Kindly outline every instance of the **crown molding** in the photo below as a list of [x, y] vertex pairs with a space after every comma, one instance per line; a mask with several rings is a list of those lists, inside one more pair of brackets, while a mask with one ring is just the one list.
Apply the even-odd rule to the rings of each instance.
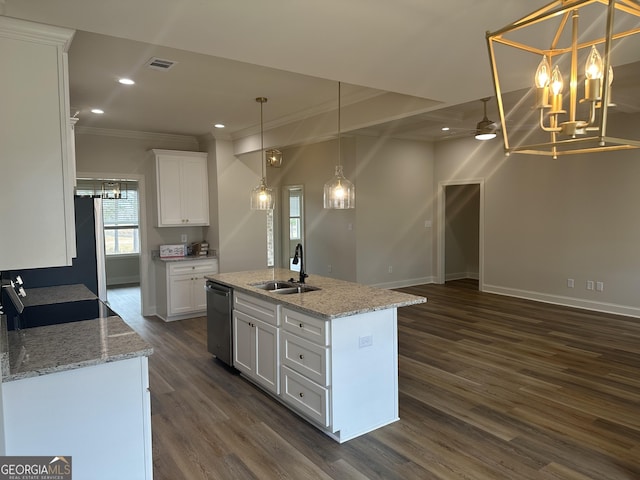
[[74, 130], [76, 135], [91, 135], [112, 137], [125, 138], [139, 140], [152, 140], [159, 141], [163, 140], [175, 143], [181, 143], [197, 148], [198, 143], [198, 139], [193, 136], [160, 133], [124, 130], [89, 127], [77, 125]]

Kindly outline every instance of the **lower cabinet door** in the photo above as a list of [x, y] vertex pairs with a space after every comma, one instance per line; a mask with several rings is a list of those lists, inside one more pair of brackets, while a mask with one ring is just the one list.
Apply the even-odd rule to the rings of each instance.
[[329, 427], [329, 392], [327, 388], [322, 387], [303, 376], [285, 366], [282, 366], [281, 378], [282, 384], [281, 391], [283, 400], [289, 405], [313, 421], [324, 427]]
[[169, 302], [168, 315], [177, 315], [193, 311], [192, 293], [193, 285], [193, 275], [176, 275], [170, 277]]
[[256, 380], [268, 390], [278, 395], [280, 391], [278, 362], [279, 358], [278, 348], [279, 342], [278, 335], [279, 329], [261, 321], [257, 320], [254, 322], [255, 326], [256, 354], [255, 369]]
[[255, 343], [253, 339], [254, 333], [254, 329], [252, 326], [252, 318], [241, 312], [234, 311], [233, 316], [234, 352], [234, 367], [246, 374], [253, 375], [254, 354], [253, 353]]
[[192, 289], [193, 307], [194, 311], [205, 311], [207, 307], [206, 298], [206, 280], [204, 275], [199, 275], [195, 277], [192, 283]]

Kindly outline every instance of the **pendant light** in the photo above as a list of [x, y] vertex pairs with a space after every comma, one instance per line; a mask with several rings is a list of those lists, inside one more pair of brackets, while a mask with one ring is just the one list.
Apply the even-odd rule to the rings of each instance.
[[256, 98], [256, 102], [260, 103], [260, 120], [261, 142], [261, 148], [260, 152], [261, 158], [262, 177], [259, 185], [252, 190], [251, 195], [251, 210], [273, 210], [274, 206], [274, 197], [273, 190], [267, 186], [266, 181], [264, 144], [263, 125], [263, 104], [267, 102], [267, 98], [263, 97]]
[[324, 209], [348, 209], [355, 208], [355, 186], [348, 180], [344, 177], [341, 162], [341, 134], [340, 125], [341, 103], [341, 83], [338, 81], [338, 162], [335, 168], [335, 176], [324, 185]]

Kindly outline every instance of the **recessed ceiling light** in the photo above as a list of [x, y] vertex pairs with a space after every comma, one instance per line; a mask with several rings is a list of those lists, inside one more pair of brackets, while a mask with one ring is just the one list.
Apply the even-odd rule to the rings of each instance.
[[104, 110], [98, 108], [94, 108], [90, 110], [92, 111], [91, 112], [95, 114], [104, 114]]
[[446, 132], [447, 131], [451, 130], [450, 129], [449, 127], [442, 127], [441, 130]]
[[220, 129], [225, 128], [225, 125], [220, 123], [216, 123], [215, 125], [214, 123], [214, 127]]
[[121, 78], [117, 81], [120, 83], [124, 85], [134, 85], [135, 83], [136, 82], [131, 79], [127, 78]]

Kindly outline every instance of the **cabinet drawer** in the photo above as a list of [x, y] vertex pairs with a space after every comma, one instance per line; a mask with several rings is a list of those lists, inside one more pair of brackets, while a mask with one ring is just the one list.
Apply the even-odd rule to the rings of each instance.
[[281, 394], [284, 401], [293, 408], [300, 412], [307, 417], [324, 427], [329, 426], [329, 393], [328, 389], [320, 386], [285, 366], [282, 366], [281, 377]]
[[282, 332], [281, 337], [281, 363], [287, 366], [322, 386], [328, 386], [330, 383], [328, 376], [329, 364], [328, 348], [313, 343], [288, 332]]
[[319, 345], [325, 346], [329, 345], [329, 322], [322, 319], [310, 316], [284, 307], [282, 313], [283, 321], [283, 327], [284, 329]]
[[279, 326], [279, 318], [278, 313], [280, 306], [274, 303], [259, 299], [255, 297], [234, 291], [234, 310], [240, 311], [274, 326]]
[[195, 260], [193, 261], [181, 261], [169, 263], [169, 270], [168, 268], [169, 275], [175, 275], [197, 273], [204, 273], [213, 274], [217, 273], [217, 262], [214, 260]]

